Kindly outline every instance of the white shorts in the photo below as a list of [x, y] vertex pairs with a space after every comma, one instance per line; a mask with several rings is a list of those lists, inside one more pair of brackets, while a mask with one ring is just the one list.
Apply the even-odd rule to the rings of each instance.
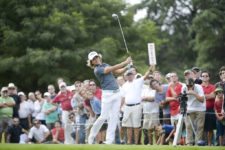
[[144, 114], [143, 129], [153, 129], [159, 125], [160, 124], [159, 119], [159, 113], [152, 113], [148, 114]]
[[142, 111], [142, 106], [139, 104], [140, 105], [128, 106], [125, 105], [124, 109], [124, 113], [122, 122], [122, 126], [125, 127], [129, 127], [136, 128], [141, 127], [141, 123]]
[[178, 113], [177, 115], [171, 116], [171, 125], [175, 126], [176, 123], [177, 125], [179, 118], [180, 114]]

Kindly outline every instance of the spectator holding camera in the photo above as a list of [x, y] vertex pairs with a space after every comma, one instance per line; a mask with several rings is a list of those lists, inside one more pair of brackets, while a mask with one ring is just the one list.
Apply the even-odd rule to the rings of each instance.
[[[193, 79], [191, 78], [190, 78], [186, 80], [186, 86], [185, 84], [182, 88], [182, 93], [186, 92], [188, 100], [187, 101], [187, 113], [188, 117], [185, 118], [186, 130], [187, 135], [186, 142], [187, 145], [197, 144], [198, 142], [202, 140], [203, 133], [204, 129], [205, 115], [206, 107], [206, 103], [203, 88], [202, 89], [201, 85], [195, 84]], [[192, 124], [193, 125], [194, 122], [196, 127], [196, 132], [195, 133]], [[195, 134], [195, 139], [194, 141], [193, 135], [193, 131]]]

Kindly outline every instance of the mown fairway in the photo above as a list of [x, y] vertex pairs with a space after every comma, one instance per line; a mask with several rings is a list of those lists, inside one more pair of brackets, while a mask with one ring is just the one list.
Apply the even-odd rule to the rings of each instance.
[[171, 146], [161, 146], [153, 145], [155, 146], [146, 145], [142, 145], [138, 146], [134, 145], [61, 145], [43, 144], [36, 145], [34, 144], [0, 144], [0, 150], [207, 150], [211, 149], [216, 150], [224, 150], [225, 148], [225, 147], [218, 147], [214, 146], [210, 147], [206, 146], [202, 147], [196, 146], [178, 146], [174, 147], [170, 145]]

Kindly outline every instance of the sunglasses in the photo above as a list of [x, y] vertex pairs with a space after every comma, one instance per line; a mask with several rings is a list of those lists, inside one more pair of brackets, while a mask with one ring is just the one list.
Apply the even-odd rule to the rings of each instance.
[[225, 74], [225, 72], [220, 72], [219, 75]]
[[193, 85], [187, 85], [188, 89], [189, 88], [193, 87]]
[[210, 77], [208, 75], [204, 75], [201, 77]]
[[223, 92], [222, 91], [218, 91], [218, 92], [215, 93], [217, 94], [223, 94]]
[[36, 125], [40, 124], [41, 123], [37, 122], [35, 123], [33, 124]]
[[69, 119], [73, 119], [75, 117], [73, 116], [69, 116]]

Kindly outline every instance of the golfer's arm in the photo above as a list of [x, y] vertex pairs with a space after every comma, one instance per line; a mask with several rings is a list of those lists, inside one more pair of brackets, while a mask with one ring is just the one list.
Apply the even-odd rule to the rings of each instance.
[[146, 80], [151, 73], [153, 72], [149, 70], [144, 74], [144, 80]]
[[153, 73], [154, 70], [155, 72], [155, 65], [151, 65], [144, 75], [144, 80], [146, 80], [147, 79], [149, 75]]
[[111, 72], [115, 72], [115, 71], [124, 67], [127, 63], [126, 61], [123, 62], [119, 64], [115, 64], [117, 65], [105, 67], [104, 72], [104, 74], [107, 74]]
[[114, 72], [113, 70], [113, 73], [119, 75], [125, 72], [127, 69], [128, 68], [124, 67], [123, 68], [115, 70]]

